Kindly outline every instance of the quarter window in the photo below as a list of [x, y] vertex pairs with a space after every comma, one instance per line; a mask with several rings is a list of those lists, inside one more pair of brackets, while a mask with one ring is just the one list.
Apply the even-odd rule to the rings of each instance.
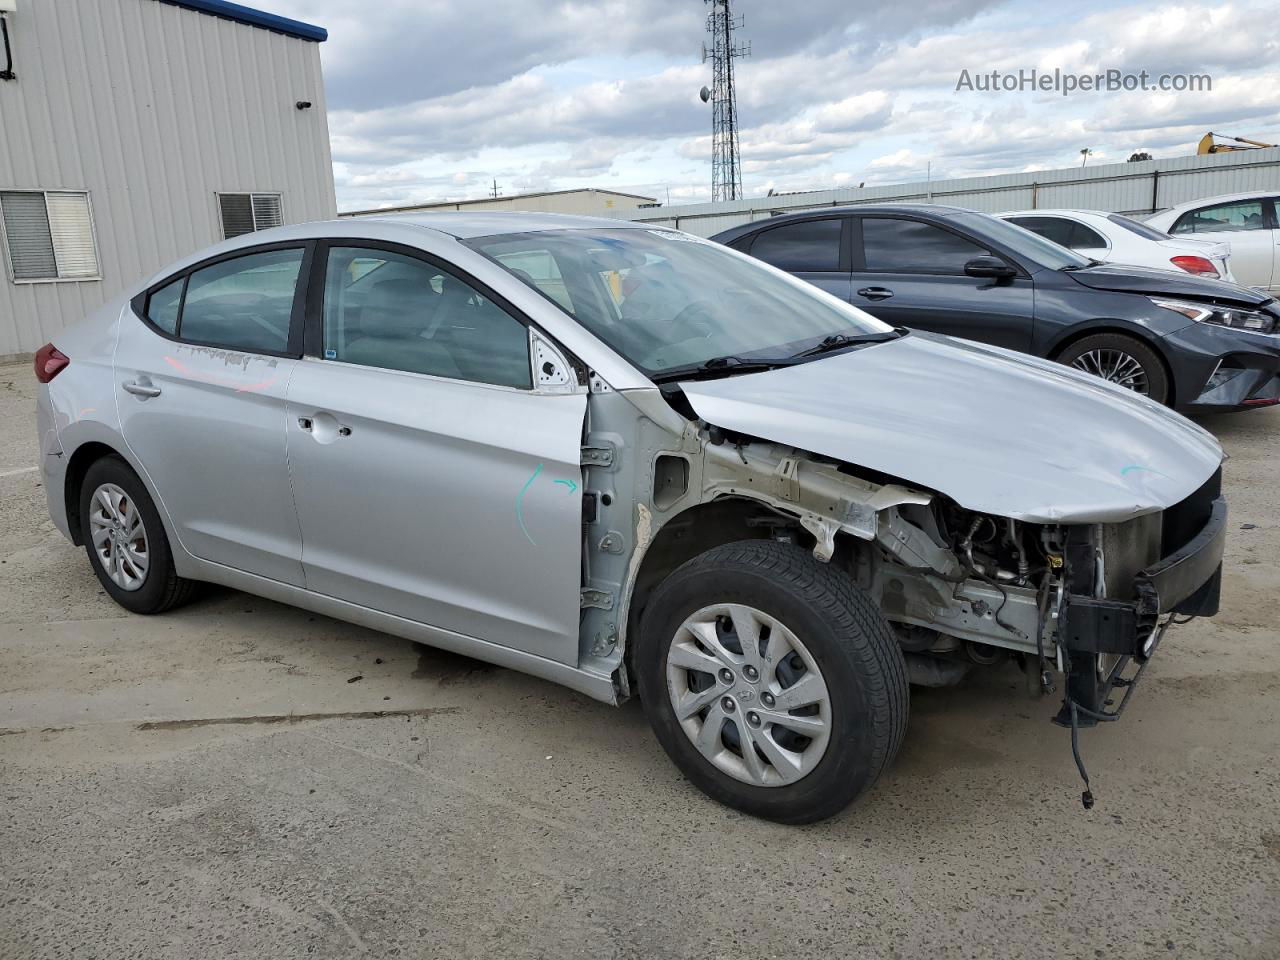
[[147, 317], [154, 326], [171, 335], [177, 335], [177, 324], [182, 302], [182, 297], [185, 289], [186, 277], [180, 277], [150, 295], [147, 306]]
[[867, 218], [862, 221], [865, 268], [868, 272], [964, 275], [964, 265], [975, 257], [992, 255], [990, 251], [963, 237], [933, 225], [914, 220]]
[[1262, 200], [1247, 200], [1204, 208], [1184, 214], [1178, 219], [1171, 231], [1172, 234], [1183, 234], [1233, 232], [1267, 229]]
[[92, 224], [88, 194], [81, 191], [2, 191], [0, 195], [0, 212], [2, 216], [11, 276], [16, 281], [97, 280], [100, 272]]
[[834, 272], [839, 270], [842, 221], [838, 217], [787, 224], [767, 229], [756, 235], [750, 249], [751, 255], [780, 269], [792, 272]]
[[[352, 247], [333, 247], [328, 253], [323, 318], [323, 354], [326, 359], [467, 381], [528, 389], [532, 388], [527, 327], [461, 279], [422, 260], [387, 251]], [[552, 282], [548, 272], [542, 282]]]

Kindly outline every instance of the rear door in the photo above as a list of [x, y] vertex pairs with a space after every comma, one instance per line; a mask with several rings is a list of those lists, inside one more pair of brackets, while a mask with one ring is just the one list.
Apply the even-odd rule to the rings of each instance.
[[963, 270], [966, 263], [979, 256], [998, 256], [961, 231], [908, 217], [867, 216], [855, 218], [852, 239], [853, 248], [852, 303], [888, 323], [960, 337], [1025, 351], [1031, 347], [1034, 312], [1034, 289], [1032, 280], [1020, 271], [1016, 278], [998, 280], [968, 277]]
[[847, 302], [850, 292], [850, 269], [849, 218], [835, 216], [794, 221], [767, 228], [732, 246], [805, 280]]
[[[411, 248], [335, 241], [321, 246], [309, 296], [309, 333], [316, 345], [298, 365], [288, 391], [288, 454], [304, 545], [303, 562], [308, 589], [390, 614], [576, 665], [581, 576], [582, 484], [580, 457], [587, 396], [556, 352], [507, 304], [463, 275]], [[540, 350], [538, 379], [531, 372], [531, 336]]]
[[1276, 271], [1277, 245], [1280, 235], [1277, 231], [1274, 201], [1265, 198], [1232, 201], [1204, 207], [1184, 213], [1175, 221], [1169, 232], [1173, 237], [1224, 242], [1230, 244], [1230, 270], [1239, 284], [1271, 290], [1278, 285]]
[[256, 247], [212, 260], [178, 274], [134, 299], [122, 320], [115, 358], [116, 398], [124, 438], [170, 515], [182, 545], [194, 556], [295, 586], [302, 584], [301, 543], [285, 454], [285, 393], [302, 344], [302, 297], [299, 290], [310, 248], [304, 243]]

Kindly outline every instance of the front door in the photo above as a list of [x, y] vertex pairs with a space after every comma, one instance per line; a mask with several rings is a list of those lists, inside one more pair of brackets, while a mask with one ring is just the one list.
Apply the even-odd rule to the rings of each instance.
[[468, 282], [404, 249], [335, 245], [319, 255], [325, 275], [320, 356], [300, 360], [288, 389], [288, 455], [304, 545], [303, 558], [307, 589], [370, 608], [570, 664], [577, 664], [581, 573], [582, 501], [581, 445], [586, 405], [585, 389], [533, 387], [529, 328]]
[[998, 280], [970, 277], [964, 273], [964, 264], [977, 257], [995, 255], [975, 241], [952, 230], [909, 218], [867, 217], [856, 220], [853, 243], [852, 303], [889, 324], [941, 333], [1026, 352], [1031, 347], [1034, 318], [1034, 287], [1031, 278], [1020, 276]]
[[117, 404], [124, 438], [167, 510], [181, 543], [191, 555], [281, 582], [302, 585], [301, 541], [285, 454], [285, 394], [296, 360], [288, 356], [301, 346], [301, 296], [295, 296], [305, 256], [304, 246], [277, 246], [225, 257], [178, 276], [134, 300], [122, 315], [114, 365]]

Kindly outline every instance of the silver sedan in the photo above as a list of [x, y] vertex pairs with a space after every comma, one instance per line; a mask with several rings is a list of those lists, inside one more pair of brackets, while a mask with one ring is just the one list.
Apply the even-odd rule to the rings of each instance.
[[187, 600], [200, 582], [215, 582], [548, 678], [614, 704], [638, 692], [661, 744], [692, 782], [723, 803], [783, 822], [807, 822], [839, 812], [889, 765], [906, 732], [909, 682], [942, 684], [1013, 655], [1047, 689], [1054, 668], [1066, 672], [1061, 722], [1074, 728], [1107, 717], [1113, 689], [1139, 674], [1174, 616], [1216, 613], [1225, 510], [1217, 488], [1222, 452], [1210, 435], [1147, 399], [1054, 364], [971, 343], [895, 329], [799, 280], [698, 237], [614, 221], [517, 214], [450, 214], [320, 222], [246, 235], [172, 264], [37, 353], [39, 431], [50, 514], [117, 602], [137, 614], [157, 614]]

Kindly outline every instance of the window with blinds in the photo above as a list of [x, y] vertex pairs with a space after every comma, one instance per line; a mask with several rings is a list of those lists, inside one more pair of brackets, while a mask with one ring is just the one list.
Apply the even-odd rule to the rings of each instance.
[[0, 191], [0, 211], [11, 278], [15, 281], [97, 280], [100, 274], [88, 194], [81, 191]]
[[228, 239], [245, 234], [283, 225], [281, 195], [260, 193], [224, 193], [218, 195], [219, 207], [224, 238]]

